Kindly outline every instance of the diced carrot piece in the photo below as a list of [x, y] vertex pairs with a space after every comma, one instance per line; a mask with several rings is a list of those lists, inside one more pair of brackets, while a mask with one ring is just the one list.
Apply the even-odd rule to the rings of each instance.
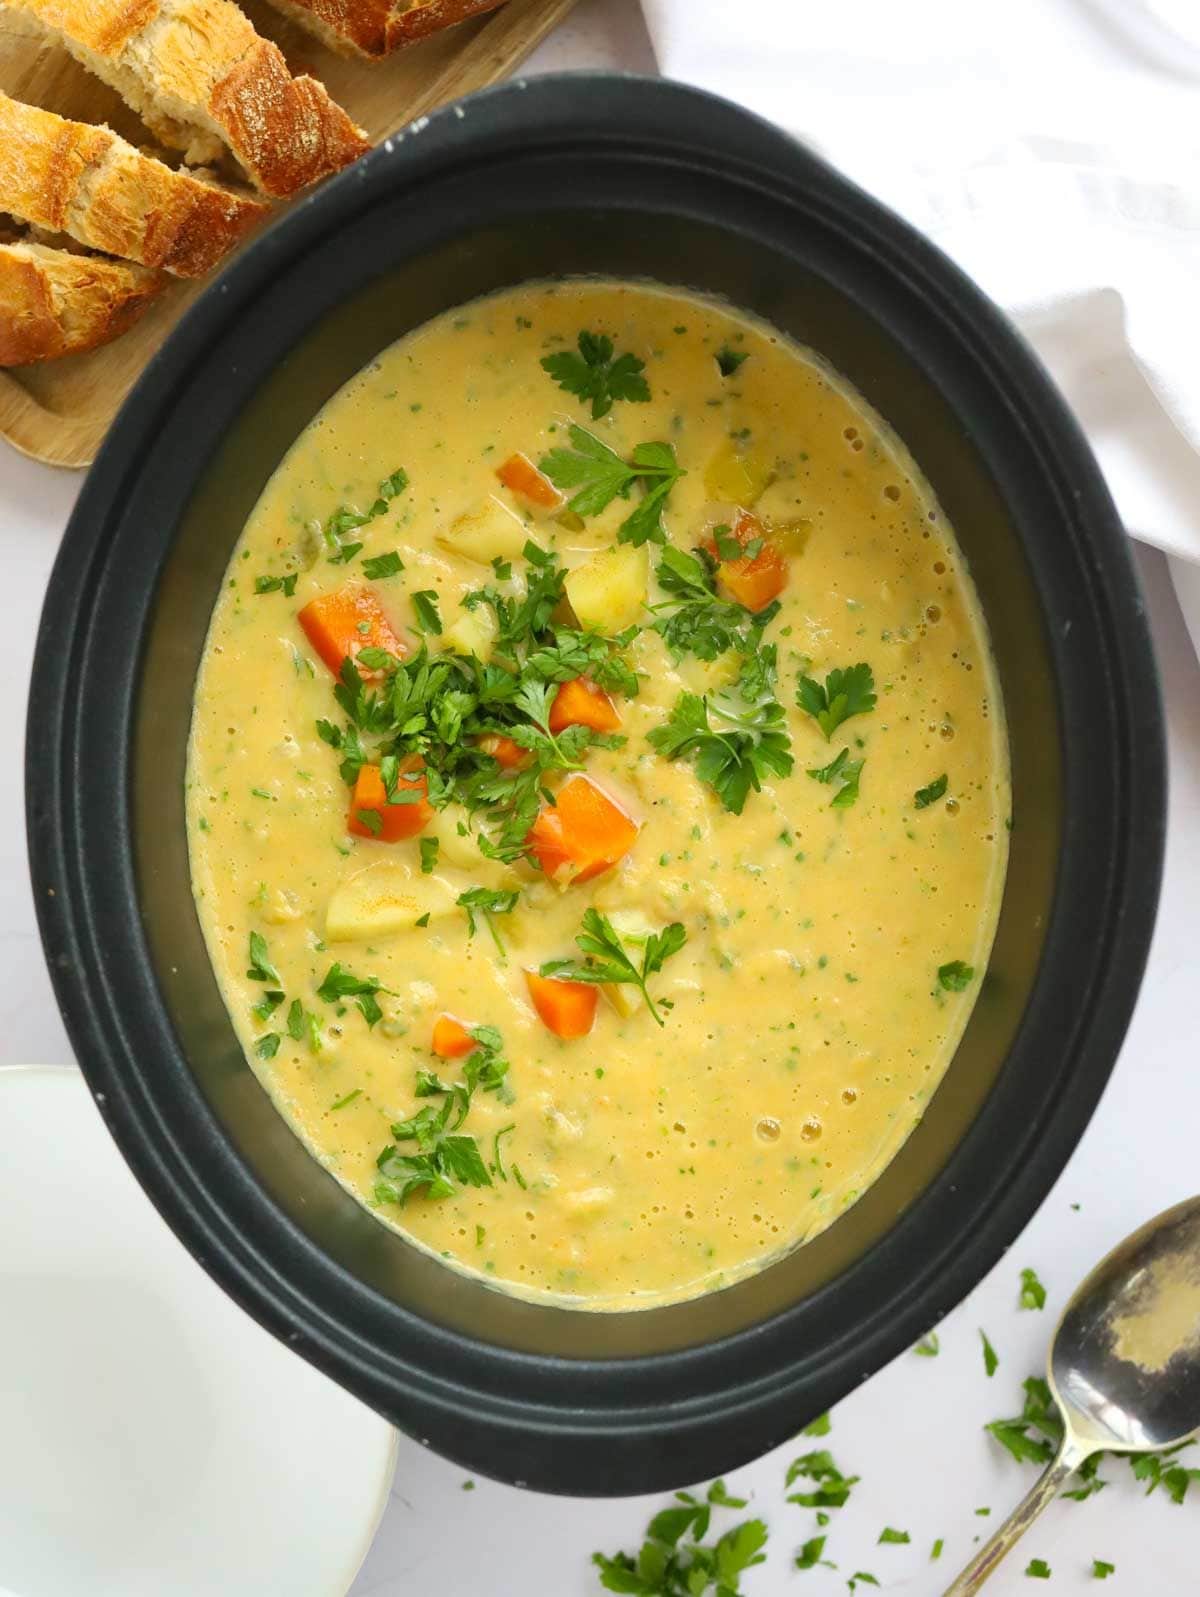
[[631, 849], [639, 831], [632, 818], [586, 775], [573, 775], [557, 791], [555, 804], [543, 806], [526, 839], [526, 846], [549, 878], [561, 876], [573, 881], [583, 882], [615, 866]]
[[435, 1020], [432, 1036], [431, 1050], [441, 1058], [459, 1058], [471, 1053], [478, 1045], [466, 1026], [450, 1014], [444, 1013]]
[[479, 739], [479, 748], [494, 759], [505, 769], [514, 769], [522, 765], [528, 758], [529, 752], [510, 738], [501, 734], [488, 734]]
[[[786, 561], [773, 543], [759, 518], [747, 511], [741, 510], [730, 533], [743, 548], [754, 540], [762, 540], [762, 548], [751, 557], [733, 561], [723, 561], [718, 567], [718, 580], [734, 600], [753, 612], [759, 611], [776, 598], [786, 585], [788, 573]], [[715, 539], [707, 544], [710, 553], [717, 554]]]
[[355, 657], [364, 647], [378, 648], [402, 656], [406, 649], [394, 632], [374, 591], [359, 584], [349, 583], [338, 589], [318, 596], [300, 610], [298, 620], [311, 645], [334, 675], [339, 675], [346, 657]]
[[[379, 766], [366, 763], [360, 768], [352, 795], [347, 826], [351, 834], [392, 843], [415, 836], [429, 823], [434, 812], [427, 800], [427, 783], [424, 774], [413, 780], [406, 780], [406, 773], [424, 769], [420, 756], [412, 755], [400, 762], [400, 775], [395, 791], [398, 796], [412, 794], [417, 796], [399, 803], [389, 802]], [[377, 828], [359, 818], [363, 812], [380, 817]]]
[[526, 969], [525, 974], [531, 1000], [540, 1018], [550, 1031], [560, 1038], [571, 1040], [587, 1035], [593, 1027], [599, 996], [597, 988], [592, 984], [541, 976], [538, 972]]
[[582, 676], [562, 684], [559, 688], [551, 708], [549, 722], [550, 731], [556, 734], [571, 725], [582, 725], [602, 733], [616, 731], [621, 726], [621, 719], [610, 697], [588, 678]]
[[497, 470], [496, 474], [502, 484], [516, 495], [535, 507], [547, 510], [557, 510], [564, 502], [564, 497], [524, 454], [518, 452], [505, 461]]

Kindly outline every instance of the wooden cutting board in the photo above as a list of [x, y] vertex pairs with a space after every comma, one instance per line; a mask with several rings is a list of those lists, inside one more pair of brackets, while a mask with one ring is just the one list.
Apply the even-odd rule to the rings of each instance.
[[[317, 76], [375, 142], [450, 100], [503, 79], [571, 9], [577, 0], [510, 0], [499, 10], [436, 34], [376, 64], [337, 55], [270, 8], [263, 0], [240, 0], [258, 30], [278, 42], [292, 70]], [[181, 314], [211, 280], [211, 276], [199, 283], [172, 282], [139, 323], [118, 340], [93, 352], [0, 372], [0, 438], [37, 460], [66, 467], [89, 466], [123, 398]], [[41, 44], [11, 13], [0, 13], [0, 88], [11, 96], [86, 122], [104, 122], [139, 146], [147, 142], [145, 130], [116, 94], [91, 76], [57, 46]]]

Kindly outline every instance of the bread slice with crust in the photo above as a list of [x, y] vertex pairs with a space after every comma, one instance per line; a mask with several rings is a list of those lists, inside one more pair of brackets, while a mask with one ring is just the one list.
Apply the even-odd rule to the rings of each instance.
[[125, 332], [138, 319], [166, 280], [161, 274], [142, 266], [22, 240], [0, 244], [0, 367], [11, 367], [93, 349]]
[[47, 36], [63, 44], [79, 61], [120, 93], [164, 145], [182, 150], [191, 165], [217, 161], [226, 146], [259, 190], [283, 198], [356, 159], [370, 147], [366, 136], [317, 81], [307, 76], [293, 78], [277, 45], [262, 38], [232, 0], [4, 0], [0, 5], [35, 21]]
[[212, 268], [247, 231], [270, 212], [268, 206], [252, 196], [171, 168], [143, 154], [108, 129], [68, 120], [0, 94], [0, 209], [34, 226], [67, 235], [90, 248], [184, 277], [200, 276]]
[[496, 8], [503, 0], [271, 0], [274, 6], [331, 47], [340, 51], [378, 59], [418, 39], [476, 15]]

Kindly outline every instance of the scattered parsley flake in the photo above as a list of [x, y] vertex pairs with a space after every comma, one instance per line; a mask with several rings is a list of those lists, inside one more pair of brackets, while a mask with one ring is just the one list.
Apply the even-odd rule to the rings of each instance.
[[440, 847], [440, 840], [435, 836], [424, 836], [419, 839], [420, 851], [420, 866], [422, 874], [432, 874], [437, 865]]
[[1052, 1576], [1050, 1567], [1043, 1559], [1035, 1558], [1030, 1561], [1025, 1571], [1027, 1577], [1039, 1579], [1048, 1579]]
[[1021, 1281], [1019, 1305], [1022, 1310], [1044, 1310], [1046, 1299], [1046, 1290], [1033, 1268], [1024, 1268], [1021, 1272]]
[[410, 595], [418, 627], [425, 632], [441, 636], [443, 628], [438, 606], [439, 597], [436, 590], [417, 590]]
[[940, 1351], [940, 1342], [937, 1332], [931, 1332], [914, 1346], [913, 1351], [917, 1356], [926, 1357], [937, 1357]]
[[807, 773], [811, 778], [823, 784], [835, 786], [836, 790], [830, 802], [830, 808], [846, 809], [850, 807], [858, 800], [860, 779], [865, 759], [850, 760], [848, 747], [844, 747], [831, 763], [821, 768], [808, 768]]
[[837, 1566], [822, 1557], [827, 1538], [824, 1534], [813, 1538], [803, 1544], [794, 1561], [794, 1566], [800, 1570], [807, 1570], [819, 1566], [833, 1569]]
[[898, 1530], [891, 1527], [885, 1527], [880, 1534], [877, 1545], [892, 1544], [907, 1544], [911, 1542], [911, 1535], [906, 1531]]
[[267, 942], [261, 934], [252, 930], [249, 935], [249, 964], [246, 974], [248, 979], [259, 982], [278, 984], [281, 979], [278, 972], [270, 960]]
[[980, 1329], [979, 1333], [981, 1340], [984, 1365], [987, 1376], [991, 1378], [997, 1369], [999, 1362], [998, 1356], [984, 1331]]
[[1104, 1579], [1115, 1572], [1115, 1564], [1099, 1559], [1094, 1559], [1092, 1565], [1092, 1576], [1096, 1579]]
[[404, 567], [398, 552], [393, 550], [377, 556], [367, 558], [362, 561], [362, 571], [369, 580], [382, 580], [401, 573]]
[[940, 987], [944, 990], [954, 992], [964, 991], [970, 984], [975, 974], [973, 966], [962, 961], [956, 960], [939, 966], [937, 974]]
[[831, 1413], [826, 1412], [815, 1419], [801, 1431], [801, 1435], [809, 1437], [819, 1437], [829, 1434], [831, 1427]]
[[732, 376], [749, 357], [749, 352], [732, 351], [728, 346], [723, 346], [715, 355], [715, 359], [722, 377]]
[[948, 785], [948, 775], [944, 773], [926, 786], [917, 790], [914, 794], [914, 808], [922, 809], [933, 804], [946, 793]]
[[787, 1500], [802, 1507], [826, 1510], [843, 1507], [853, 1487], [860, 1480], [858, 1476], [848, 1477], [843, 1475], [828, 1450], [817, 1450], [797, 1458], [788, 1468], [785, 1484], [790, 1487], [798, 1480], [804, 1479], [816, 1483], [813, 1491], [789, 1495]]

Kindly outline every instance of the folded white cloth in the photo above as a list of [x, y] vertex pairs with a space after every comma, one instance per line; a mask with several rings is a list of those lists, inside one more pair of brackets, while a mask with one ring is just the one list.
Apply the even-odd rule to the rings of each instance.
[[1020, 325], [1056, 378], [1091, 438], [1126, 525], [1133, 534], [1184, 559], [1200, 562], [1200, 10], [1192, 0], [847, 0], [831, 6], [781, 0], [642, 0], [663, 74], [707, 87], [778, 121], [937, 241]]

